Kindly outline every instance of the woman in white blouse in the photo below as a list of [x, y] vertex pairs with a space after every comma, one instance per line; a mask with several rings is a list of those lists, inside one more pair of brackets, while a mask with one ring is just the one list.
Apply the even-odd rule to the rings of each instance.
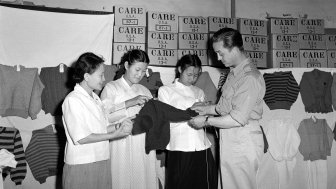
[[[121, 59], [120, 68], [116, 74], [116, 80], [107, 83], [102, 92], [101, 97], [103, 101], [108, 101], [115, 106], [110, 108], [110, 112], [109, 119], [110, 123], [114, 123], [126, 118], [132, 118], [139, 112], [142, 107], [152, 96], [149, 90], [142, 85], [138, 84], [145, 74], [149, 63], [149, 57], [143, 50], [134, 49], [127, 52]], [[145, 133], [137, 135], [131, 135], [123, 139], [110, 142], [111, 156], [112, 186], [113, 189], [155, 189], [159, 187], [156, 172], [156, 155], [155, 151], [152, 151], [148, 154], [145, 153]]]
[[74, 79], [77, 83], [73, 91], [67, 95], [62, 105], [63, 116], [62, 117], [67, 140], [65, 148], [64, 160], [65, 164], [63, 170], [63, 189], [70, 189], [78, 188], [85, 189], [105, 189], [111, 187], [110, 172], [108, 158], [109, 160], [109, 140], [114, 139], [121, 138], [129, 135], [132, 129], [132, 121], [126, 118], [121, 124], [113, 125], [108, 125], [107, 115], [105, 113], [102, 102], [92, 90], [101, 90], [104, 80], [104, 68], [103, 64], [104, 60], [92, 53], [83, 53], [74, 64]]
[[[207, 137], [205, 132], [203, 129], [197, 130], [189, 126], [187, 122], [181, 122], [177, 123], [170, 123], [170, 141], [166, 148], [168, 151], [167, 155], [166, 176], [166, 189], [213, 189], [217, 188], [217, 175], [216, 166], [210, 148], [211, 144]], [[161, 87], [159, 90], [158, 95], [159, 100], [163, 102], [171, 105], [179, 109], [185, 110], [197, 102], [205, 102], [205, 96], [203, 90], [195, 86], [194, 85], [201, 73], [201, 61], [197, 55], [185, 55], [177, 62], [176, 69], [176, 78], [173, 84]]]

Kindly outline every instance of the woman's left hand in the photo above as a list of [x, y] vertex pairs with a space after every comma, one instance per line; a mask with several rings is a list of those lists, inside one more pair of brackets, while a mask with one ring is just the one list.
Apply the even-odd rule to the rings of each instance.
[[189, 119], [189, 124], [196, 129], [199, 129], [204, 127], [205, 126], [205, 122], [206, 118], [205, 116], [195, 116], [197, 117], [193, 117], [190, 121]]

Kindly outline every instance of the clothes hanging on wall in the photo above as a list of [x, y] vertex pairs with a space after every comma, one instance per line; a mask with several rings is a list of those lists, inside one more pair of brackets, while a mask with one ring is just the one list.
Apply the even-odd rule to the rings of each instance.
[[300, 142], [300, 137], [296, 129], [293, 125], [290, 120], [286, 119], [287, 120], [276, 119], [278, 120], [271, 120], [268, 124], [266, 135], [269, 145], [269, 151], [271, 155], [276, 162], [276, 165], [279, 177], [279, 189], [283, 188], [287, 188], [290, 181], [293, 177], [293, 171], [296, 164], [296, 156]]
[[334, 72], [333, 75], [333, 80], [331, 90], [332, 100], [332, 104], [335, 112], [336, 110], [336, 72]]
[[147, 155], [151, 150], [157, 149], [161, 149], [161, 150], [165, 149], [170, 139], [170, 122], [186, 121], [192, 119], [190, 118], [199, 115], [194, 111], [189, 109], [185, 110], [181, 110], [174, 107], [168, 104], [155, 100], [149, 100], [135, 117], [133, 127], [132, 133], [133, 135], [142, 133], [146, 131], [145, 147]]
[[306, 119], [302, 120], [298, 129], [298, 132], [301, 138], [301, 142], [299, 148], [300, 153], [304, 156], [304, 161], [311, 160], [309, 161], [320, 160], [326, 160], [327, 156], [331, 156], [331, 152], [332, 144], [334, 136], [332, 131], [328, 125], [325, 119], [317, 119], [313, 120], [313, 118], [308, 118], [310, 119]]
[[[17, 164], [16, 168], [10, 168], [9, 171], [10, 176], [12, 181], [17, 185], [21, 185], [23, 180], [26, 176], [27, 168], [25, 154], [20, 133], [16, 128], [8, 127], [1, 127], [0, 125], [0, 149], [5, 149], [9, 151], [11, 153], [15, 155], [15, 159], [17, 162]], [[5, 173], [3, 173], [3, 176], [5, 177], [8, 175]]]
[[202, 72], [198, 79], [194, 85], [200, 88], [204, 91], [206, 97], [206, 101], [211, 101], [213, 103], [217, 102], [217, 89], [212, 81], [210, 76], [208, 72]]
[[266, 105], [271, 109], [269, 110], [280, 109], [290, 110], [290, 109], [293, 104], [297, 99], [300, 89], [291, 71], [287, 71], [289, 72], [283, 72], [265, 73], [263, 76], [265, 81], [266, 87], [266, 92], [264, 98]]
[[146, 74], [139, 83], [140, 84], [144, 86], [148, 89], [149, 89], [153, 97], [156, 98], [158, 95], [158, 90], [163, 84], [161, 79], [160, 72], [153, 72], [152, 69], [148, 69], [148, 75]]
[[[17, 161], [15, 161], [15, 157], [12, 153], [8, 152], [9, 151], [5, 149], [1, 149], [0, 152], [0, 175], [3, 175], [2, 174], [2, 172], [3, 168], [8, 167], [10, 167], [15, 168], [17, 164]], [[3, 180], [2, 176], [1, 176], [0, 177], [0, 189], [3, 189]]]
[[30, 119], [36, 119], [37, 115], [40, 111], [42, 107], [41, 100], [41, 94], [44, 86], [39, 77], [37, 68], [27, 68], [23, 66], [18, 65], [16, 66], [20, 66], [20, 71], [17, 71], [16, 67], [3, 65], [0, 64], [0, 115], [4, 117], [9, 116], [18, 116], [24, 118], [32, 117]]
[[63, 160], [64, 154], [64, 149], [66, 141], [64, 130], [61, 129], [62, 126], [54, 125], [58, 132], [55, 132], [52, 125], [48, 126], [38, 130], [34, 130], [32, 133], [32, 137], [25, 151], [26, 157], [27, 162], [32, 173], [35, 179], [41, 184], [46, 182], [47, 177], [56, 175], [62, 173], [62, 169], [64, 164]]
[[63, 64], [58, 65], [60, 66], [52, 67], [45, 67], [41, 68], [40, 76], [41, 80], [45, 87], [42, 93], [41, 99], [42, 103], [42, 108], [46, 114], [49, 113], [54, 116], [62, 116], [62, 111], [61, 106], [65, 97], [68, 93], [72, 91], [75, 85], [71, 77], [73, 73], [73, 69]]
[[305, 111], [311, 113], [325, 113], [332, 112], [332, 101], [331, 92], [332, 80], [333, 80], [332, 76], [330, 72], [321, 71], [317, 69], [312, 70], [314, 71], [308, 72], [304, 72], [300, 83], [300, 91], [302, 99], [302, 101], [305, 107]]

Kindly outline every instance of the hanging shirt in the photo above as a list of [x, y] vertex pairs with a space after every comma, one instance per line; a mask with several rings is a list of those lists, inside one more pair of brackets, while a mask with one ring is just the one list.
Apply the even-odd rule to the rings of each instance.
[[70, 164], [82, 164], [95, 162], [109, 159], [109, 141], [104, 141], [86, 144], [79, 144], [78, 141], [88, 136], [93, 133], [107, 133], [107, 126], [108, 124], [106, 116], [104, 112], [102, 103], [97, 95], [92, 91], [92, 98], [78, 83], [74, 89], [65, 99], [62, 105], [63, 114], [62, 118], [67, 140], [65, 148], [64, 159], [65, 163]]
[[[188, 152], [205, 150], [211, 146], [211, 144], [202, 128], [197, 130], [189, 126], [187, 121], [183, 121], [185, 122], [170, 123], [170, 141], [166, 149], [173, 151], [183, 151]], [[204, 101], [205, 96], [203, 91], [199, 88], [195, 86], [186, 86], [178, 81], [177, 78], [174, 83], [170, 85], [164, 86], [159, 89], [158, 99], [163, 102], [182, 110], [185, 110], [189, 108], [196, 102], [200, 102]]]

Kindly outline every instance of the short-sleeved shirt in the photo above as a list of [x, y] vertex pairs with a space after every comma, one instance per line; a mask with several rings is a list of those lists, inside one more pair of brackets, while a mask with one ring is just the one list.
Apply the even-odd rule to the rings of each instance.
[[[203, 129], [195, 129], [189, 126], [187, 121], [185, 122], [170, 123], [170, 141], [166, 148], [171, 151], [181, 151], [188, 152], [205, 150], [211, 146], [210, 142], [206, 136]], [[178, 109], [185, 110], [191, 107], [195, 102], [199, 102], [204, 101], [205, 97], [203, 90], [195, 86], [186, 86], [178, 81], [177, 78], [174, 83], [160, 88], [158, 95], [159, 100], [163, 102], [173, 106]]]
[[92, 97], [79, 85], [77, 84], [72, 92], [68, 94], [64, 101], [62, 105], [63, 117], [62, 117], [66, 135], [67, 139], [64, 156], [65, 163], [70, 164], [82, 164], [95, 162], [109, 159], [109, 141], [104, 141], [86, 144], [79, 144], [78, 141], [88, 136], [93, 133], [107, 133], [107, 127], [108, 123], [106, 115], [104, 111], [102, 103], [100, 99], [96, 94], [92, 92]]
[[265, 94], [265, 84], [264, 79], [262, 75], [257, 69], [250, 61], [251, 60], [247, 59], [246, 60], [231, 70], [229, 74], [225, 83], [222, 88], [222, 94], [217, 104], [216, 108], [216, 112], [221, 115], [225, 115], [230, 114], [231, 117], [238, 122], [243, 126], [247, 124], [251, 121], [253, 121], [261, 119], [263, 111], [263, 98]]

